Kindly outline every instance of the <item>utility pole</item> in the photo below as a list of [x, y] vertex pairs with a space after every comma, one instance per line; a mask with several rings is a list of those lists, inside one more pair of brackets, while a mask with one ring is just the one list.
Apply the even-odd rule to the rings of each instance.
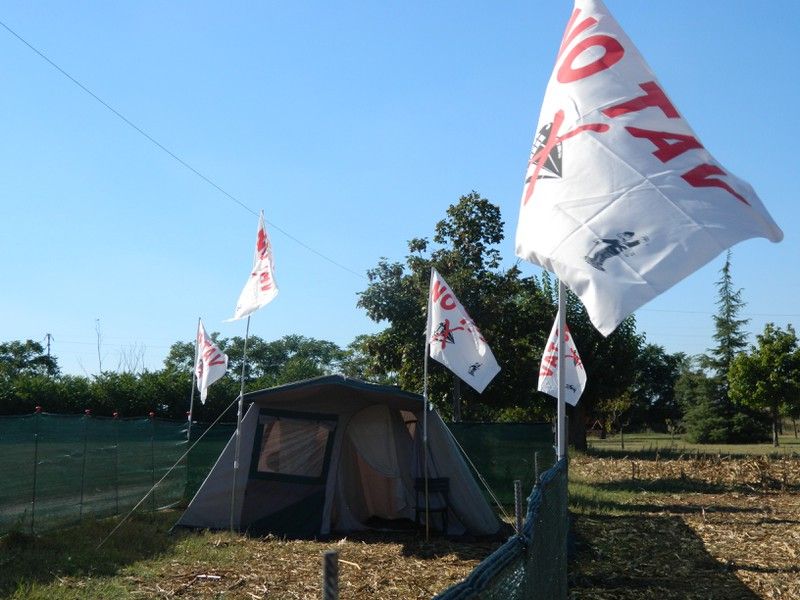
[[96, 317], [96, 323], [97, 345], [98, 362], [99, 368], [99, 372], [102, 376], [102, 368], [101, 345], [101, 338], [100, 319]]

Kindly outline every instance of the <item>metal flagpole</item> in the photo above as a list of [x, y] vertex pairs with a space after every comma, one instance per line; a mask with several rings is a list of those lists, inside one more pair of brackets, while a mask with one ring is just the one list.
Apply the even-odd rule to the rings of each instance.
[[[428, 433], [427, 428], [428, 414], [428, 363], [430, 342], [431, 318], [431, 303], [430, 284], [429, 287], [427, 303], [426, 324], [425, 331], [423, 387], [423, 469], [424, 485], [425, 507], [425, 522], [426, 542], [429, 541], [429, 514], [428, 465]], [[431, 269], [431, 280], [433, 276], [433, 269]]]
[[[196, 373], [198, 357], [198, 351], [199, 347], [196, 333], [195, 343], [194, 363], [192, 369], [192, 376], [190, 400], [190, 404], [188, 418], [187, 441], [191, 440], [191, 433], [193, 413], [193, 407], [196, 383]], [[197, 332], [199, 333], [201, 318], [198, 316], [198, 323]]]
[[565, 377], [565, 366], [564, 362], [565, 350], [566, 314], [566, 289], [563, 281], [559, 279], [558, 296], [558, 355], [557, 359], [558, 381], [557, 424], [557, 459], [560, 460], [566, 457], [567, 448], [566, 427]]
[[243, 409], [243, 400], [245, 373], [247, 357], [246, 353], [249, 334], [250, 322], [250, 317], [248, 314], [243, 350], [240, 392], [238, 400], [237, 422], [236, 433], [235, 451], [233, 475], [233, 481], [231, 495], [230, 524], [230, 530], [234, 532], [234, 515], [236, 500], [236, 484], [238, 476], [240, 452], [241, 430], [241, 425]]

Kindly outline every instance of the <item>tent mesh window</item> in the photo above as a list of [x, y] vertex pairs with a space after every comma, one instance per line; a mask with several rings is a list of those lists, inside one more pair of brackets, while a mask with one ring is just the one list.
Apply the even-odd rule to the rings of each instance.
[[335, 431], [338, 420], [335, 415], [309, 413], [271, 409], [261, 409], [256, 434], [249, 477], [299, 483], [316, 484], [324, 482], [331, 455]]

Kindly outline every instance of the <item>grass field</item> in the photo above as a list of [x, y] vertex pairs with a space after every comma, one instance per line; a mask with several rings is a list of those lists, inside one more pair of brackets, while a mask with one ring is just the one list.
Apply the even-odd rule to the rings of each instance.
[[653, 454], [657, 451], [661, 454], [669, 453], [679, 455], [701, 454], [746, 455], [777, 455], [800, 454], [800, 438], [795, 438], [792, 432], [779, 436], [779, 446], [775, 447], [770, 444], [693, 444], [686, 441], [679, 435], [673, 438], [669, 434], [649, 433], [635, 433], [622, 436], [617, 434], [604, 439], [593, 437], [588, 439], [590, 451], [606, 456], [612, 453], [617, 456], [621, 453], [640, 453], [644, 452]]

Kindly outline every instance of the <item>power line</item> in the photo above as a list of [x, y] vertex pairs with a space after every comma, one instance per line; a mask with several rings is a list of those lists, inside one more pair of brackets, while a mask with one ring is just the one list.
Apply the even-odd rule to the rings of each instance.
[[[141, 128], [71, 75], [42, 52], [13, 30], [4, 22], [0, 19], [0, 25], [21, 42], [65, 77], [130, 127], [174, 160], [242, 208], [258, 217], [258, 213], [190, 164], [181, 158]], [[281, 227], [265, 218], [270, 227], [279, 232], [305, 249], [341, 269], [361, 278], [366, 279], [364, 275], [340, 263], [308, 245]]]

